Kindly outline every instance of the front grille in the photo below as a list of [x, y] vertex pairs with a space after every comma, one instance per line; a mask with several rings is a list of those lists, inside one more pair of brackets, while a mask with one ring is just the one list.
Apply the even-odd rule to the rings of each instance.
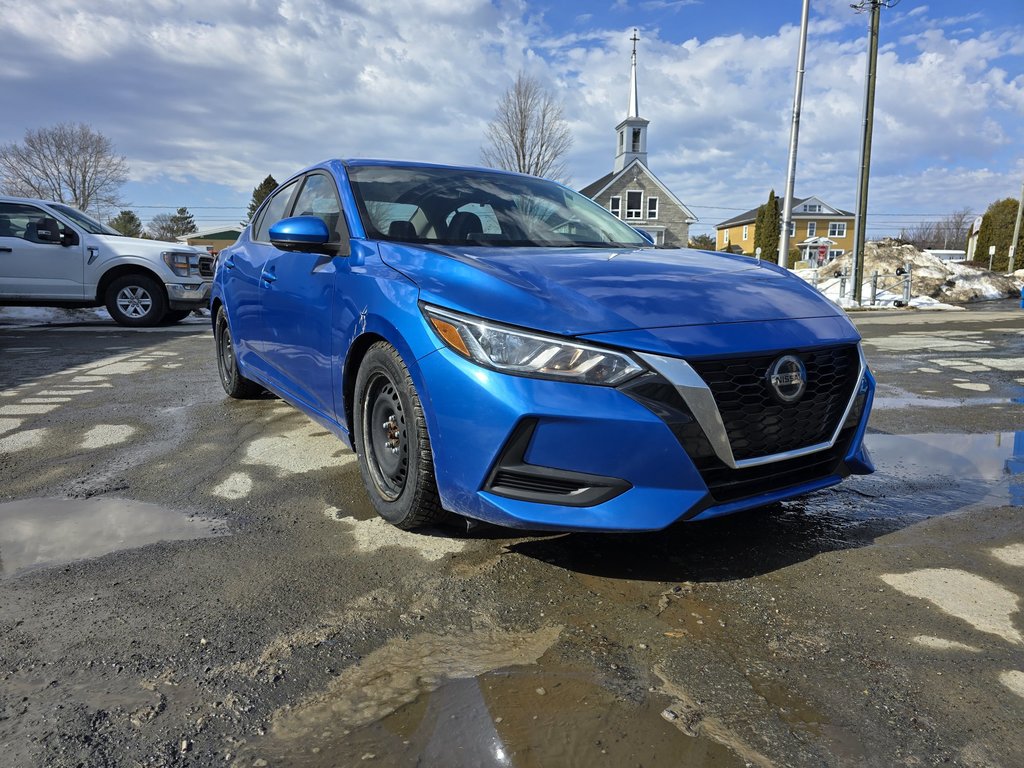
[[789, 404], [780, 403], [771, 394], [767, 380], [768, 369], [779, 355], [694, 361], [689, 362], [712, 391], [723, 420], [735, 460], [739, 461], [782, 453], [829, 441], [835, 433], [856, 386], [859, 369], [859, 356], [855, 344], [795, 353], [806, 365], [807, 377], [806, 391], [798, 402]]
[[211, 256], [200, 256], [199, 261], [199, 272], [201, 277], [212, 277], [214, 274], [214, 258]]

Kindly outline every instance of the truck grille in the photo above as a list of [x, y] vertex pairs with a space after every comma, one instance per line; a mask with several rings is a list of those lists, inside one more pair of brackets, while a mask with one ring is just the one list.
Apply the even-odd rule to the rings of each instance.
[[807, 367], [807, 389], [799, 402], [788, 404], [779, 403], [771, 394], [767, 382], [768, 369], [777, 358], [777, 354], [754, 357], [691, 361], [691, 365], [712, 391], [726, 429], [736, 461], [782, 453], [829, 441], [835, 433], [858, 382], [859, 356], [855, 344], [794, 353]]

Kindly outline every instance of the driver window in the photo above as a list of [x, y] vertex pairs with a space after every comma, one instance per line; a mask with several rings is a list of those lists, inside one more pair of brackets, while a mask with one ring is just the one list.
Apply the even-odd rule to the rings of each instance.
[[275, 193], [263, 209], [258, 223], [254, 228], [255, 235], [254, 240], [265, 242], [269, 242], [269, 228], [286, 216], [289, 202], [298, 182], [293, 181]]
[[339, 242], [347, 235], [339, 199], [332, 179], [320, 172], [308, 176], [296, 201], [293, 211], [294, 216], [313, 216], [323, 220], [331, 234], [330, 242], [334, 243]]
[[42, 243], [47, 242], [37, 236], [38, 226], [41, 220], [45, 218], [53, 219], [51, 215], [38, 208], [29, 205], [12, 203], [0, 203], [0, 237], [14, 237], [36, 243]]

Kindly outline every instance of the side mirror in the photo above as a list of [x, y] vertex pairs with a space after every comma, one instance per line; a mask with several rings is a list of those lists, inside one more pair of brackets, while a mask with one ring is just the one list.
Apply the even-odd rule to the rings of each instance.
[[62, 240], [61, 226], [57, 220], [50, 217], [42, 217], [36, 221], [36, 237], [40, 242], [45, 243], [60, 244]]
[[269, 232], [269, 239], [274, 246], [284, 251], [317, 252], [324, 252], [330, 239], [330, 233], [324, 221], [316, 216], [297, 216], [283, 219], [271, 226]]
[[80, 244], [80, 239], [77, 232], [73, 229], [69, 227], [65, 227], [62, 236], [61, 244], [66, 247], [75, 246]]

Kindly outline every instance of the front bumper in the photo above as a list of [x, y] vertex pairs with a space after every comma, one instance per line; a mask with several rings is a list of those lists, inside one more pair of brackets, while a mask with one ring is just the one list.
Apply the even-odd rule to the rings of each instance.
[[170, 309], [198, 309], [208, 307], [213, 280], [199, 281], [192, 280], [184, 283], [166, 283], [167, 296]]
[[660, 530], [679, 520], [703, 519], [755, 507], [837, 484], [848, 474], [874, 471], [862, 442], [874, 386], [870, 373], [864, 370], [858, 409], [846, 411], [844, 426], [831, 445], [806, 455], [788, 456], [774, 464], [713, 468], [700, 458], [696, 464], [685, 448], [686, 442], [671, 415], [618, 389], [510, 376], [479, 367], [442, 348], [419, 360], [424, 382], [429, 382], [427, 415], [435, 461], [436, 478], [444, 507], [459, 514], [513, 528], [564, 530], [626, 531]]

